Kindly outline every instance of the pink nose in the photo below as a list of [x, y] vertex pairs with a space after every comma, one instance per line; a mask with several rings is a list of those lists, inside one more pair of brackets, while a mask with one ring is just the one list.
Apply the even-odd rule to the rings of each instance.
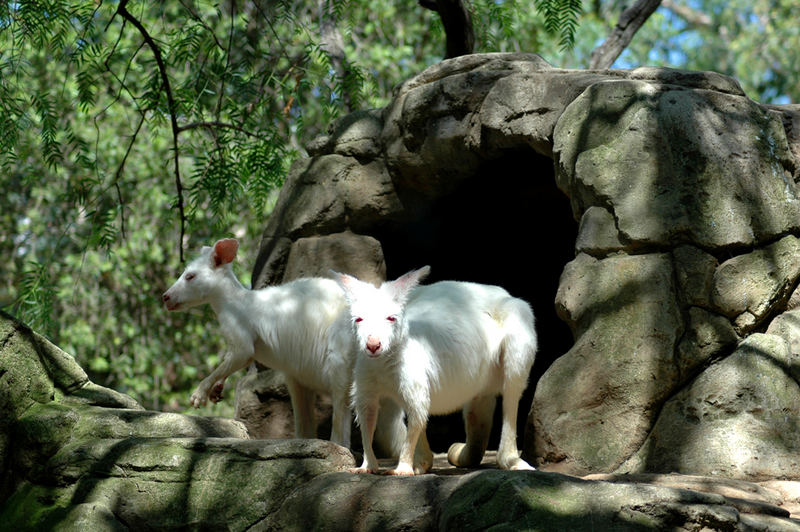
[[369, 351], [374, 354], [381, 348], [381, 344], [380, 340], [374, 337], [370, 336], [369, 335], [366, 346]]

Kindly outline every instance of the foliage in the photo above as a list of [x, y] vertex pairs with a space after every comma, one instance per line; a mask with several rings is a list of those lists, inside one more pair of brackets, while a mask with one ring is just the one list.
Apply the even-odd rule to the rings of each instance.
[[574, 46], [576, 32], [579, 18], [583, 10], [582, 0], [536, 0], [535, 4], [538, 11], [542, 14], [544, 23], [544, 28], [552, 34], [560, 33], [560, 39], [559, 43], [562, 49], [568, 49]]
[[[269, 47], [259, 34], [278, 18], [267, 12], [226, 11], [215, 4], [51, 2], [6, 3], [0, 16], [0, 100], [3, 106], [1, 161], [6, 185], [13, 192], [3, 199], [2, 244], [11, 261], [5, 267], [0, 302], [15, 304], [12, 310], [76, 355], [98, 381], [134, 395], [152, 407], [179, 407], [173, 392], [188, 393], [198, 370], [207, 372], [223, 349], [208, 312], [171, 316], [160, 307], [160, 294], [180, 270], [183, 251], [227, 234], [258, 234], [296, 149], [291, 144], [304, 129], [304, 103], [344, 85], [328, 76], [324, 58], [303, 46]], [[254, 260], [254, 243], [243, 242], [244, 264]], [[318, 106], [312, 105], [308, 113], [320, 124]]]
[[[238, 272], [245, 283], [257, 252], [258, 240], [290, 162], [337, 116], [349, 109], [385, 106], [395, 85], [441, 59], [445, 32], [435, 13], [410, 2], [379, 0], [319, 0], [315, 2], [182, 0], [175, 2], [68, 0], [28, 0], [0, 4], [0, 164], [4, 194], [0, 195], [0, 250], [7, 259], [0, 268], [0, 305], [9, 308], [77, 357], [95, 381], [131, 394], [151, 408], [183, 410], [192, 386], [215, 365], [223, 348], [210, 310], [171, 314], [162, 309], [159, 297], [181, 270], [185, 254], [220, 237], [234, 234], [242, 240]], [[750, 96], [765, 101], [800, 100], [800, 33], [792, 23], [790, 0], [700, 0], [681, 4], [690, 12], [662, 6], [641, 30], [616, 66], [631, 67], [648, 64], [718, 71], [736, 76]], [[627, 3], [620, 0], [537, 0], [535, 6], [514, 0], [473, 0], [470, 5], [477, 52], [511, 51], [538, 52], [556, 67], [584, 67]], [[344, 58], [335, 58], [320, 45], [320, 19], [333, 15], [344, 44]], [[205, 412], [231, 414], [231, 400]]]
[[705, 0], [686, 3], [687, 9], [660, 9], [648, 24], [648, 31], [639, 35], [627, 52], [625, 60], [637, 64], [643, 63], [672, 65], [695, 70], [712, 70], [735, 77], [749, 96], [765, 103], [800, 102], [800, 82], [796, 74], [800, 66], [800, 31], [789, 15], [797, 11], [797, 4], [788, 0]]

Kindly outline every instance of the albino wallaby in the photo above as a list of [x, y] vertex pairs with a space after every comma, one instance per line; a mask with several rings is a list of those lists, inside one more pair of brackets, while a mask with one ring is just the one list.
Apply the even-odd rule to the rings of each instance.
[[182, 275], [162, 296], [167, 310], [174, 311], [209, 303], [216, 314], [230, 349], [219, 366], [202, 381], [189, 400], [196, 408], [210, 400], [219, 401], [225, 379], [234, 372], [246, 366], [254, 359], [285, 374], [294, 413], [295, 435], [302, 438], [316, 438], [314, 408], [316, 392], [330, 393], [333, 402], [332, 441], [346, 447], [350, 444], [351, 413], [349, 399], [352, 375], [352, 354], [337, 347], [331, 326], [340, 314], [346, 313], [346, 303], [342, 290], [333, 279], [307, 278], [257, 290], [249, 290], [238, 281], [231, 267], [239, 245], [236, 239], [224, 239], [216, 242], [213, 247], [203, 247], [199, 256], [189, 263]]
[[526, 386], [537, 348], [533, 311], [525, 301], [512, 297], [500, 287], [461, 282], [445, 281], [426, 286], [416, 286], [430, 271], [426, 266], [376, 288], [349, 275], [337, 274], [348, 300], [356, 352], [352, 395], [364, 447], [364, 462], [355, 472], [377, 472], [379, 466], [372, 448], [372, 438], [380, 399], [387, 396], [400, 403], [407, 415], [407, 436], [397, 466], [390, 474], [409, 475], [425, 473], [432, 466], [432, 454], [425, 438], [425, 429], [429, 414], [445, 414], [463, 408], [467, 442], [452, 444], [448, 452], [448, 461], [459, 467], [473, 467], [480, 463], [487, 448], [496, 396], [502, 394], [503, 422], [497, 460], [499, 467], [506, 469], [534, 469], [520, 457], [516, 441], [516, 425], [519, 399]]

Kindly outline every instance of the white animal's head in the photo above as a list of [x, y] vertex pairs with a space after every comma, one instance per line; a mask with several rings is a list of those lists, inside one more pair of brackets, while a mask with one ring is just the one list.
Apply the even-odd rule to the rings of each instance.
[[168, 311], [183, 310], [209, 302], [215, 291], [223, 287], [223, 282], [226, 277], [232, 275], [231, 263], [235, 258], [239, 244], [236, 239], [224, 239], [217, 241], [212, 247], [204, 246], [198, 256], [190, 262], [178, 280], [163, 294], [162, 299]]
[[370, 358], [376, 358], [391, 352], [398, 345], [402, 343], [407, 332], [407, 325], [404, 318], [405, 305], [411, 292], [430, 272], [430, 266], [426, 266], [408, 273], [393, 281], [384, 282], [379, 289], [350, 275], [336, 273], [336, 278], [345, 293], [349, 306], [353, 328], [358, 347], [358, 352], [366, 354]]

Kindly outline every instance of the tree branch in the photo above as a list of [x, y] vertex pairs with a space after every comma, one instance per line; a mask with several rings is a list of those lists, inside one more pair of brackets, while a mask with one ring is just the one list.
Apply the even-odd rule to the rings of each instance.
[[121, 232], [124, 239], [125, 235], [125, 227], [124, 206], [119, 180], [121, 176], [127, 160], [131, 152], [137, 137], [145, 121], [145, 114], [143, 111], [140, 115], [140, 119], [132, 135], [126, 151], [120, 164], [115, 173], [114, 180], [114, 185], [116, 189], [120, 206], [121, 226]]
[[716, 32], [725, 44], [727, 48], [730, 44], [730, 33], [727, 27], [723, 26], [715, 26], [713, 18], [710, 16], [694, 9], [689, 6], [677, 3], [672, 0], [662, 0], [662, 6], [669, 10], [677, 16], [681, 18], [691, 26], [702, 28], [710, 28]]
[[711, 26], [712, 20], [710, 16], [704, 13], [698, 11], [686, 5], [678, 4], [672, 0], [662, 0], [662, 5], [679, 17], [684, 19], [689, 25], [704, 27]]
[[228, 46], [226, 50], [226, 60], [220, 85], [219, 94], [216, 105], [215, 112], [215, 117], [216, 121], [220, 121], [221, 110], [225, 92], [225, 87], [226, 75], [230, 67], [231, 55], [231, 51], [233, 47], [233, 40], [235, 25], [236, 6], [234, 0], [231, 3], [230, 23], [231, 25], [229, 33]]
[[127, 10], [128, 0], [121, 0], [116, 13], [129, 22], [138, 30], [153, 53], [162, 81], [162, 87], [165, 92], [170, 118], [172, 133], [173, 149], [174, 171], [180, 221], [179, 253], [181, 262], [184, 262], [183, 247], [186, 219], [183, 194], [183, 187], [180, 174], [178, 140], [179, 129], [177, 121], [177, 111], [165, 65], [160, 48], [141, 22]]
[[222, 129], [232, 129], [251, 137], [257, 137], [258, 135], [238, 125], [219, 121], [201, 121], [199, 122], [195, 122], [183, 125], [178, 128], [179, 133], [189, 130], [196, 129], [204, 129], [213, 130], [217, 128]]
[[623, 11], [618, 22], [607, 39], [597, 48], [592, 53], [589, 69], [609, 69], [632, 40], [635, 34], [652, 14], [661, 4], [661, 0], [638, 0], [635, 4]]

